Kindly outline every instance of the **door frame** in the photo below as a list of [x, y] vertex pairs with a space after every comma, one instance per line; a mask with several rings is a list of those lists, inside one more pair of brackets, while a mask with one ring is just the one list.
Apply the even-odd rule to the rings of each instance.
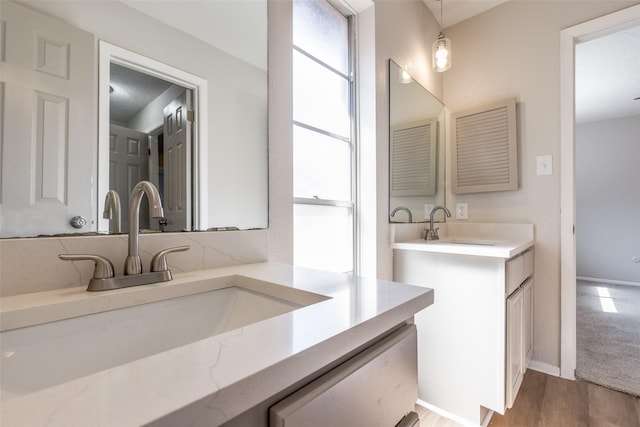
[[576, 254], [575, 231], [575, 111], [575, 45], [622, 29], [640, 24], [640, 5], [636, 5], [617, 12], [562, 30], [560, 44], [560, 96], [561, 175], [561, 341], [560, 376], [565, 378], [574, 380], [577, 354], [576, 343]]
[[[109, 189], [108, 175], [101, 172], [109, 170], [109, 98], [110, 64], [113, 63], [165, 80], [192, 90], [193, 96], [193, 104], [196, 110], [195, 119], [193, 123], [193, 143], [192, 158], [197, 158], [192, 163], [192, 186], [191, 193], [194, 199], [192, 228], [206, 231], [208, 227], [208, 201], [206, 191], [200, 191], [207, 188], [208, 176], [208, 128], [207, 124], [208, 112], [208, 84], [207, 80], [169, 65], [122, 48], [101, 40], [99, 44], [98, 113], [98, 168], [97, 189], [98, 233], [108, 233], [109, 227], [108, 220], [102, 219], [100, 214], [103, 210], [104, 204], [102, 197]], [[129, 197], [129, 195], [120, 195], [120, 197]]]

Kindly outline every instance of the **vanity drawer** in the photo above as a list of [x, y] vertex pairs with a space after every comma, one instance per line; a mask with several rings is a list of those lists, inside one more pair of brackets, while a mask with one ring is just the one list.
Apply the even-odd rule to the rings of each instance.
[[513, 292], [529, 277], [533, 274], [534, 262], [534, 255], [533, 250], [529, 250], [507, 261], [506, 266], [506, 294], [509, 295]]

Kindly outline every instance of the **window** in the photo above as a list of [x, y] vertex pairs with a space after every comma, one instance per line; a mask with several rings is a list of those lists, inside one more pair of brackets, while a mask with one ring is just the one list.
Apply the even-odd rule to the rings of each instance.
[[355, 255], [354, 246], [354, 159], [355, 155], [351, 33], [351, 20], [328, 2], [315, 0], [293, 0], [293, 130], [294, 264], [309, 267], [340, 272], [353, 272]]

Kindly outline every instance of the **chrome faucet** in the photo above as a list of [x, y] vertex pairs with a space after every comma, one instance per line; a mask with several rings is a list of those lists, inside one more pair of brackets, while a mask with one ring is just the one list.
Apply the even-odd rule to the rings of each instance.
[[391, 212], [390, 216], [393, 218], [396, 212], [402, 210], [402, 211], [406, 211], [408, 214], [409, 223], [412, 223], [412, 214], [410, 210], [408, 208], [400, 206], [401, 207], [397, 207]]
[[110, 260], [102, 256], [79, 254], [58, 254], [59, 259], [72, 261], [79, 260], [89, 260], [95, 263], [94, 274], [88, 285], [87, 291], [101, 291], [154, 283], [173, 280], [166, 259], [169, 253], [189, 250], [189, 246], [183, 246], [165, 249], [155, 254], [151, 261], [150, 272], [143, 274], [139, 250], [139, 216], [142, 197], [146, 194], [149, 200], [150, 215], [154, 218], [163, 217], [163, 210], [160, 196], [156, 187], [150, 181], [141, 181], [133, 189], [130, 198], [129, 217], [128, 253], [125, 263], [123, 276], [115, 276], [113, 265]]
[[111, 221], [110, 227], [112, 233], [121, 233], [121, 206], [120, 199], [118, 193], [114, 190], [109, 190], [106, 195], [104, 205], [103, 218]]
[[140, 207], [143, 195], [146, 194], [149, 201], [150, 216], [153, 218], [163, 218], [163, 213], [162, 202], [157, 188], [150, 181], [141, 181], [132, 190], [129, 203], [129, 219], [128, 242], [128, 255], [125, 261], [125, 267], [124, 271], [125, 275], [133, 275], [142, 273], [141, 260], [139, 256], [139, 221]]
[[439, 210], [443, 210], [446, 216], [447, 217], [451, 217], [451, 213], [446, 207], [440, 206], [436, 206], [431, 210], [430, 215], [429, 228], [426, 233], [425, 240], [439, 240], [438, 232], [438, 228], [434, 228], [434, 214]]

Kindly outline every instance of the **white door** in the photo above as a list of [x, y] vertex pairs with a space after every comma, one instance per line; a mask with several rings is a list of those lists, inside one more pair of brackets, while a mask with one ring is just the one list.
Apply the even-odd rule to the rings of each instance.
[[187, 90], [164, 108], [164, 198], [163, 203], [164, 215], [167, 220], [167, 231], [191, 230], [191, 135], [192, 131], [191, 120], [193, 113], [189, 113], [192, 103], [192, 90]]
[[[110, 129], [109, 179], [110, 183], [109, 189], [117, 191], [120, 197], [122, 214], [121, 218], [122, 232], [128, 232], [129, 196], [135, 185], [142, 180], [149, 180], [149, 160], [148, 135], [139, 131], [111, 124]], [[149, 228], [148, 199], [143, 198], [140, 210], [140, 228]]]
[[[94, 36], [58, 20], [11, 2], [3, 1], [1, 5], [5, 37], [0, 42], [0, 91], [3, 92], [0, 149], [2, 155], [0, 205], [0, 237], [25, 236], [92, 231], [96, 231], [96, 196], [95, 191], [97, 163], [96, 84]], [[76, 215], [86, 219], [86, 225], [81, 229], [72, 228], [69, 220]]]

